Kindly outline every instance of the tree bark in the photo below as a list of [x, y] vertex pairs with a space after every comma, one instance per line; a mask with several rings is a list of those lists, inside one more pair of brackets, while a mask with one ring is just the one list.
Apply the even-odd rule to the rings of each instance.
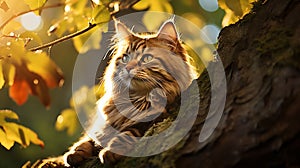
[[[201, 92], [201, 102], [198, 117], [189, 135], [176, 147], [162, 154], [145, 158], [130, 158], [120, 162], [114, 167], [187, 167], [191, 168], [210, 167], [300, 167], [300, 67], [299, 44], [300, 38], [299, 15], [300, 7], [299, 0], [261, 0], [255, 4], [251, 12], [238, 22], [222, 29], [219, 38], [218, 53], [225, 68], [227, 84], [227, 94], [224, 112], [218, 127], [207, 141], [203, 143], [199, 143], [198, 139], [205, 117], [204, 113], [208, 111], [210, 99], [210, 81], [207, 73], [203, 73], [198, 80]], [[98, 167], [99, 162], [96, 158], [85, 163], [82, 167]]]
[[183, 149], [185, 154], [178, 158], [176, 164], [177, 167], [253, 167], [300, 167], [300, 77], [300, 60], [299, 53], [300, 29], [299, 24], [300, 20], [299, 13], [300, 9], [299, 0], [269, 0], [265, 2], [261, 1], [255, 4], [252, 12], [237, 23], [224, 28], [220, 33], [218, 51], [225, 68], [228, 88], [225, 108], [222, 123], [212, 139], [205, 146], [197, 149], [197, 136], [200, 131], [194, 131]]

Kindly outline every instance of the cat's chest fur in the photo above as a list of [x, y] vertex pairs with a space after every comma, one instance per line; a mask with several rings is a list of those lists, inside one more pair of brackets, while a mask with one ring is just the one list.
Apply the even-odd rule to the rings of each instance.
[[[166, 99], [160, 95], [156, 93], [155, 94], [144, 91], [145, 92], [130, 92], [127, 94], [117, 94], [108, 100], [103, 109], [103, 113], [107, 116], [107, 122], [115, 128], [121, 130], [123, 130], [129, 127], [134, 127], [143, 120], [144, 121], [142, 125], [152, 125], [146, 122], [147, 117], [151, 117], [155, 115], [161, 115], [161, 113], [165, 113], [170, 109], [166, 109]], [[157, 101], [164, 102], [162, 105], [158, 104]], [[148, 119], [152, 123], [158, 120], [154, 120]], [[168, 116], [165, 114], [161, 116]], [[153, 117], [155, 119], [158, 117]]]

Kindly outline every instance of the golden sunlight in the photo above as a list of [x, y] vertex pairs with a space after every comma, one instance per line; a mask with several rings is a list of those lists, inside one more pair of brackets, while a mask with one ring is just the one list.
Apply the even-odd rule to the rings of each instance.
[[21, 23], [23, 27], [27, 30], [31, 31], [38, 30], [42, 27], [43, 22], [42, 21], [41, 16], [38, 16], [36, 15], [32, 12], [25, 14], [20, 17]]

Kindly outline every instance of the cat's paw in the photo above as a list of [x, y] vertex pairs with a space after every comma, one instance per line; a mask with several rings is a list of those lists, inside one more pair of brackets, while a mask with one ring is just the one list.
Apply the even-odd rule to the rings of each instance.
[[73, 166], [77, 166], [81, 164], [82, 164], [82, 162], [90, 158], [95, 155], [95, 147], [93, 142], [91, 141], [86, 141], [79, 144], [77, 143], [73, 146], [71, 150], [65, 154], [64, 155], [64, 159], [66, 164]]
[[99, 156], [101, 162], [107, 164], [114, 164], [114, 163], [122, 158], [122, 156], [114, 153], [110, 151], [104, 149], [100, 151]]

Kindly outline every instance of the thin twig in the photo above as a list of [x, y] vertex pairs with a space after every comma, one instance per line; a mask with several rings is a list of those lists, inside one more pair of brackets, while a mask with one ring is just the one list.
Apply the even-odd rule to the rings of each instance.
[[67, 35], [63, 37], [50, 42], [37, 47], [35, 47], [28, 50], [32, 51], [35, 51], [45, 48], [49, 47], [61, 42], [65, 41], [74, 37], [82, 34], [90, 30], [95, 27], [99, 24], [102, 24], [100, 23], [96, 24], [89, 24], [89, 26], [81, 30], [71, 34]]
[[[50, 47], [56, 44], [67, 40], [82, 34], [90, 30], [95, 27], [99, 24], [103, 24], [102, 23], [92, 24], [90, 22], [89, 26], [81, 30], [71, 34], [67, 35], [63, 37], [50, 42], [37, 47], [35, 47], [28, 50], [32, 51], [36, 51], [45, 48]], [[120, 3], [120, 8], [117, 12], [117, 13], [124, 9], [128, 8], [132, 6], [136, 3], [140, 1], [141, 0], [134, 0], [132, 1], [125, 2], [127, 1], [121, 1], [125, 4]], [[116, 13], [112, 12], [111, 13], [112, 18]]]
[[46, 9], [59, 7], [65, 5], [65, 3], [59, 3], [55, 4], [47, 6], [43, 6], [33, 9], [31, 9], [27, 11], [21, 12], [11, 17], [7, 20], [0, 26], [0, 30], [2, 30], [6, 25], [7, 24], [14, 19], [22, 15], [27, 13], [32, 12], [43, 9]]

